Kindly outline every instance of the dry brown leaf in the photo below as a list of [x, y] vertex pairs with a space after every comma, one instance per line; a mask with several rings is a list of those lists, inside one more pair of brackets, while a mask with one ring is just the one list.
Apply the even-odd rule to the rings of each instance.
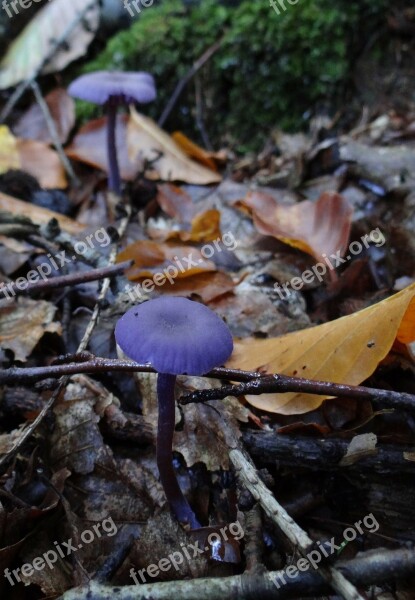
[[[109, 169], [108, 165], [107, 148], [107, 116], [91, 121], [82, 127], [74, 138], [71, 144], [64, 150], [69, 158], [82, 162], [102, 170], [108, 174]], [[141, 168], [142, 164], [138, 162], [134, 163], [129, 159], [126, 143], [126, 130], [128, 119], [128, 115], [117, 115], [116, 138], [116, 145], [121, 178], [128, 181], [133, 179]]]
[[[358, 385], [372, 374], [381, 360], [385, 358], [392, 346], [404, 318], [411, 318], [415, 309], [415, 283], [400, 292], [361, 311], [312, 328], [269, 339], [246, 339], [237, 343], [228, 367], [248, 370], [264, 369], [267, 373], [277, 373], [344, 384]], [[278, 414], [300, 414], [318, 408], [327, 396], [294, 393], [266, 394], [258, 396], [247, 396], [248, 401], [257, 408]], [[415, 330], [411, 336], [415, 340]]]
[[212, 153], [208, 152], [196, 144], [181, 132], [177, 131], [172, 134], [172, 138], [176, 143], [187, 155], [201, 164], [214, 171], [217, 171], [217, 166], [214, 160], [214, 154], [212, 157]]
[[0, 191], [0, 211], [4, 211], [12, 213], [14, 215], [25, 216], [33, 221], [33, 223], [42, 225], [47, 223], [52, 219], [56, 219], [59, 223], [60, 228], [68, 233], [76, 235], [84, 231], [86, 225], [80, 223], [68, 217], [45, 208], [26, 202], [20, 200], [2, 193]]
[[46, 332], [61, 334], [61, 327], [59, 323], [53, 321], [57, 308], [51, 303], [46, 301], [40, 300], [35, 301], [24, 297], [19, 297], [16, 304], [8, 305], [4, 304], [0, 306], [0, 348], [13, 351], [15, 356], [15, 360], [24, 362], [30, 354], [36, 345]]
[[[56, 88], [44, 98], [56, 127], [61, 143], [65, 143], [71, 130], [75, 123], [75, 103], [64, 88]], [[44, 114], [38, 103], [34, 103], [20, 118], [13, 128], [15, 135], [23, 139], [30, 139], [47, 143], [53, 143], [50, 132], [45, 119]]]
[[133, 107], [127, 129], [127, 140], [129, 155], [132, 162], [143, 160], [151, 162], [152, 170], [145, 174], [152, 179], [161, 179], [167, 181], [181, 181], [198, 185], [204, 185], [221, 182], [222, 178], [219, 174], [197, 163], [189, 158], [166, 132], [159, 128], [155, 122], [141, 114], [140, 115]]
[[190, 231], [184, 230], [173, 230], [169, 232], [164, 229], [158, 229], [155, 227], [149, 227], [148, 232], [152, 239], [163, 241], [172, 241], [177, 240], [185, 242], [202, 243], [213, 241], [221, 238], [220, 222], [221, 216], [219, 212], [215, 209], [211, 209], [197, 215], [192, 220]]
[[35, 177], [43, 188], [67, 188], [67, 181], [64, 168], [56, 151], [53, 150], [45, 143], [32, 140], [27, 140], [17, 139], [17, 146], [20, 158], [21, 168]]
[[163, 184], [158, 184], [158, 190], [157, 201], [159, 205], [166, 214], [182, 223], [190, 223], [196, 213], [196, 206], [193, 202], [191, 196], [181, 188], [170, 183]]
[[317, 202], [306, 200], [293, 205], [286, 205], [278, 202], [271, 196], [262, 192], [256, 191], [250, 193], [236, 205], [252, 214], [255, 226], [260, 233], [273, 236], [281, 241], [301, 250], [320, 260], [326, 255], [340, 251], [340, 256], [343, 256], [346, 250], [349, 237], [353, 210], [347, 201], [338, 193], [329, 191], [322, 194]]
[[67, 182], [64, 169], [57, 153], [44, 143], [31, 140], [16, 139], [6, 126], [0, 126], [0, 173], [4, 173], [11, 169], [21, 169], [33, 175], [39, 182], [42, 187], [47, 188], [66, 188]]

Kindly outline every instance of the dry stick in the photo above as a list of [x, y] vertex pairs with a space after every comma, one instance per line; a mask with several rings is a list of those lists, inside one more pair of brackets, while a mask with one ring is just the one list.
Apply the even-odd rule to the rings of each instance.
[[265, 375], [239, 385], [230, 385], [212, 389], [196, 391], [185, 395], [180, 399], [181, 404], [223, 399], [228, 396], [259, 395], [265, 393], [274, 393], [295, 392], [362, 399], [382, 400], [386, 406], [403, 408], [415, 410], [415, 395], [387, 390], [370, 388], [362, 386], [355, 386], [322, 381], [317, 381], [278, 374], [273, 375]]
[[44, 68], [56, 54], [75, 28], [85, 17], [92, 8], [97, 5], [97, 0], [92, 0], [84, 9], [80, 11], [76, 17], [57, 40], [52, 40], [50, 44], [50, 49], [48, 54], [28, 79], [20, 83], [8, 101], [0, 114], [0, 122], [6, 120], [10, 113], [25, 91], [37, 78], [41, 73]]
[[[42, 281], [31, 282], [23, 291], [16, 287], [16, 282], [12, 282], [7, 285], [7, 288], [14, 297], [22, 294], [47, 291], [51, 289], [60, 288], [103, 279], [108, 277], [112, 277], [121, 273], [132, 265], [134, 261], [130, 260], [118, 264], [96, 269], [89, 270], [85, 272], [79, 272], [47, 279]], [[6, 293], [0, 286], [0, 292]]]
[[43, 114], [54, 146], [65, 169], [72, 182], [76, 186], [80, 186], [80, 181], [74, 171], [70, 162], [63, 149], [56, 126], [55, 122], [51, 115], [47, 104], [43, 97], [39, 87], [36, 81], [31, 81], [30, 86], [32, 87], [36, 100]]
[[[275, 374], [271, 376], [263, 376], [256, 372], [250, 372], [233, 369], [216, 368], [204, 376], [211, 378], [247, 382], [241, 385], [202, 390], [182, 396], [179, 400], [181, 404], [188, 404], [194, 402], [204, 402], [208, 400], [220, 400], [230, 395], [237, 396], [248, 394], [252, 394], [288, 392], [295, 392], [362, 399], [381, 400], [384, 405], [395, 408], [415, 409], [415, 395], [387, 390], [304, 379]], [[43, 367], [21, 368], [12, 368], [5, 370], [0, 370], [0, 384], [21, 383], [28, 383], [51, 377], [59, 377], [66, 374], [89, 373], [104, 373], [110, 371], [156, 373], [154, 369], [148, 365], [136, 363], [132, 361], [100, 358], [88, 354], [87, 359], [82, 362], [54, 365]]]
[[217, 41], [203, 53], [201, 57], [196, 61], [186, 75], [180, 80], [175, 89], [162, 114], [158, 121], [158, 125], [162, 128], [164, 124], [182, 92], [188, 83], [197, 72], [211, 57], [221, 46], [224, 38], [223, 37]]
[[[57, 388], [34, 421], [24, 432], [14, 445], [12, 449], [0, 459], [0, 469], [8, 464], [10, 460], [20, 449], [31, 436], [43, 420], [69, 381], [69, 375], [65, 375], [60, 381]], [[78, 348], [77, 352], [81, 353], [86, 349], [98, 319], [102, 302], [104, 299], [110, 284], [110, 277], [103, 280], [100, 293], [92, 315]], [[131, 210], [129, 206], [124, 206], [126, 213], [120, 224], [118, 229], [119, 239], [123, 237], [131, 215]], [[109, 262], [109, 266], [114, 265], [117, 255], [117, 248], [118, 244], [115, 244], [110, 254]]]
[[[227, 423], [223, 421], [222, 430], [229, 448], [229, 458], [236, 472], [237, 477], [241, 484], [245, 486], [262, 507], [270, 519], [276, 524], [292, 543], [306, 557], [314, 542], [298, 525], [278, 502], [260, 478], [255, 466], [248, 456], [243, 452], [233, 431]], [[330, 566], [321, 566], [319, 570], [324, 579], [340, 594], [347, 600], [364, 600], [353, 584], [349, 582], [337, 568]]]
[[[101, 585], [93, 581], [87, 586], [72, 589], [63, 594], [62, 600], [114, 600], [170, 600], [175, 597], [184, 600], [193, 600], [198, 597], [207, 600], [251, 600], [256, 597], [265, 600], [282, 600], [287, 598], [313, 597], [330, 594], [331, 588], [320, 576], [317, 572], [301, 572], [293, 579], [288, 578], [284, 570], [275, 572], [251, 573], [227, 577], [205, 578], [154, 583], [144, 585], [110, 586]], [[400, 549], [396, 550], [385, 550], [362, 553], [352, 560], [337, 562], [338, 566], [354, 584], [364, 587], [385, 583], [391, 583], [412, 576], [415, 570], [415, 551], [411, 549]], [[286, 585], [278, 587], [273, 581], [280, 582], [282, 577], [286, 577]]]

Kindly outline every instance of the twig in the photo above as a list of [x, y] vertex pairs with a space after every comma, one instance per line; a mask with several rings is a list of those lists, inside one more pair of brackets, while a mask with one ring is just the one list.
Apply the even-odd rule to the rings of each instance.
[[[85, 587], [72, 589], [63, 594], [62, 600], [114, 600], [170, 600], [175, 597], [184, 600], [193, 600], [198, 597], [207, 600], [251, 600], [255, 598], [263, 600], [278, 600], [329, 594], [331, 590], [329, 585], [320, 577], [319, 572], [298, 573], [294, 580], [287, 577], [285, 571], [252, 573], [227, 577], [172, 581], [142, 585], [116, 586], [112, 587], [100, 585], [93, 581]], [[338, 562], [337, 566], [354, 584], [364, 587], [372, 585], [393, 582], [412, 576], [415, 569], [415, 550], [400, 549], [362, 553], [352, 560]], [[279, 581], [282, 574], [288, 583], [279, 589], [273, 582]]]
[[259, 395], [265, 393], [299, 392], [320, 395], [365, 399], [382, 400], [385, 406], [404, 408], [411, 410], [415, 410], [415, 395], [387, 390], [370, 388], [362, 386], [355, 386], [322, 381], [318, 381], [276, 374], [274, 375], [267, 375], [239, 385], [232, 385], [206, 390], [200, 390], [183, 396], [180, 400], [181, 404], [186, 404], [194, 402], [202, 402], [222, 399], [228, 396]]
[[80, 181], [76, 175], [68, 158], [65, 153], [54, 121], [50, 113], [48, 106], [41, 93], [39, 86], [36, 81], [33, 80], [29, 83], [32, 88], [37, 102], [43, 114], [53, 143], [64, 167], [73, 184], [76, 186], [80, 186]]
[[197, 72], [211, 57], [221, 46], [224, 38], [223, 37], [217, 41], [204, 52], [200, 58], [196, 61], [188, 72], [178, 83], [161, 116], [158, 121], [158, 125], [162, 128], [183, 90]]
[[322, 439], [296, 435], [295, 437], [280, 434], [276, 432], [247, 430], [243, 432], [243, 442], [252, 457], [259, 460], [266, 465], [280, 465], [286, 467], [328, 472], [336, 470], [357, 471], [361, 473], [377, 473], [385, 475], [408, 474], [414, 475], [414, 463], [404, 457], [405, 451], [409, 455], [413, 453], [413, 446], [382, 444], [377, 445], [373, 456], [364, 455], [353, 464], [342, 466], [341, 461], [346, 454], [350, 442], [343, 439], [327, 437]]
[[[7, 283], [7, 289], [12, 296], [16, 296], [28, 293], [39, 292], [43, 292], [52, 289], [75, 285], [103, 279], [108, 277], [112, 277], [121, 273], [130, 267], [133, 261], [129, 260], [118, 264], [91, 270], [84, 272], [78, 272], [34, 282], [29, 283], [25, 289], [21, 290], [16, 287], [16, 282]], [[6, 293], [5, 289], [0, 286], [0, 292]]]
[[93, 0], [80, 11], [76, 17], [68, 26], [59, 38], [50, 42], [50, 47], [49, 52], [42, 62], [37, 67], [29, 78], [20, 83], [8, 101], [0, 114], [0, 122], [5, 121], [14, 107], [28, 87], [35, 81], [49, 61], [56, 56], [56, 54], [65, 42], [75, 28], [85, 17], [90, 10], [97, 5], [97, 0]]
[[[6, 465], [11, 459], [15, 455], [31, 436], [43, 420], [69, 381], [69, 376], [67, 373], [60, 381], [58, 387], [34, 421], [26, 429], [21, 436], [16, 442], [11, 450], [0, 459], [0, 469]], [[103, 280], [100, 294], [89, 322], [82, 339], [78, 347], [77, 352], [82, 353], [87, 347], [95, 326], [98, 320], [102, 303], [110, 284], [110, 277]], [[131, 208], [125, 205], [125, 215], [122, 220], [118, 229], [119, 240], [121, 239], [127, 227], [131, 213]], [[114, 244], [110, 254], [109, 266], [114, 265], [117, 255], [117, 244]]]
[[[222, 399], [230, 395], [237, 396], [241, 395], [266, 393], [270, 390], [276, 393], [289, 391], [343, 397], [351, 397], [361, 399], [381, 400], [387, 406], [389, 406], [415, 410], [415, 395], [361, 386], [355, 386], [297, 378], [281, 375], [263, 376], [259, 373], [223, 368], [216, 368], [204, 376], [211, 378], [245, 382], [249, 385], [226, 386], [207, 390], [202, 390], [182, 396], [179, 401], [182, 404]], [[65, 374], [88, 373], [103, 373], [109, 371], [140, 372], [156, 373], [152, 367], [125, 360], [108, 359], [96, 357], [88, 358], [87, 361], [42, 367], [22, 368], [12, 368], [5, 370], [0, 370], [0, 384], [25, 383], [37, 381], [51, 377], [59, 377]], [[265, 383], [262, 388], [263, 379]]]
[[[229, 458], [236, 472], [236, 476], [242, 485], [248, 489], [253, 496], [261, 505], [268, 516], [281, 530], [296, 548], [298, 548], [305, 558], [307, 553], [313, 546], [313, 541], [304, 530], [302, 530], [275, 498], [260, 478], [258, 473], [250, 458], [243, 452], [233, 431], [227, 423], [223, 421], [222, 430], [227, 442], [230, 447]], [[364, 600], [353, 584], [345, 578], [343, 574], [335, 567], [322, 565], [318, 571], [332, 587], [347, 600]]]

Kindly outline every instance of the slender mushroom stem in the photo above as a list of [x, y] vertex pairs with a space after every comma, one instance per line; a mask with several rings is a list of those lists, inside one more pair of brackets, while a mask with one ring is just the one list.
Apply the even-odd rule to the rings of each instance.
[[107, 104], [107, 147], [109, 171], [109, 177], [108, 186], [110, 190], [120, 196], [121, 189], [121, 185], [116, 145], [116, 125], [117, 103], [110, 98]]
[[172, 455], [172, 446], [175, 423], [175, 399], [174, 392], [176, 379], [175, 375], [159, 373], [157, 384], [158, 402], [159, 408], [157, 438], [157, 447], [156, 451], [157, 463], [160, 475], [160, 479], [165, 491], [167, 499], [172, 510], [178, 520], [189, 524], [192, 529], [200, 528], [201, 526], [179, 486], [173, 466]]

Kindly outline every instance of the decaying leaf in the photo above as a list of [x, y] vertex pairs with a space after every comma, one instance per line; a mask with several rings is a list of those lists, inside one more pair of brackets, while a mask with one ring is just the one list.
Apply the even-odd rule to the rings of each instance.
[[167, 231], [164, 229], [160, 230], [155, 227], [149, 226], [148, 231], [150, 236], [154, 239], [164, 241], [168, 240], [171, 241], [177, 240], [185, 242], [203, 243], [215, 240], [219, 240], [221, 236], [220, 223], [220, 213], [215, 208], [196, 215], [192, 220], [190, 230], [175, 230]]
[[322, 194], [317, 202], [306, 200], [293, 205], [286, 205], [278, 202], [271, 196], [262, 192], [256, 191], [249, 193], [243, 200], [238, 203], [239, 207], [246, 209], [252, 214], [255, 226], [260, 233], [273, 236], [282, 241], [311, 255], [320, 261], [325, 256], [339, 252], [341, 257], [345, 253], [349, 237], [353, 210], [347, 201], [339, 194], [335, 192], [326, 192]]
[[[279, 373], [306, 378], [354, 385], [358, 385], [373, 373], [379, 363], [389, 352], [400, 328], [406, 328], [401, 322], [413, 319], [415, 308], [415, 283], [399, 293], [363, 310], [339, 319], [308, 329], [288, 334], [282, 337], [259, 340], [250, 338], [237, 343], [235, 351], [229, 362], [229, 367], [250, 370], [262, 369], [270, 373]], [[248, 401], [256, 407], [271, 412], [282, 414], [297, 414], [310, 411], [320, 406], [323, 400], [328, 397], [294, 393], [264, 394], [260, 396], [247, 396]], [[415, 330], [412, 330], [412, 336], [408, 335], [407, 339], [415, 339]]]
[[[56, 88], [49, 93], [44, 99], [57, 130], [61, 143], [65, 143], [71, 130], [75, 123], [75, 102], [69, 95], [64, 88]], [[29, 139], [39, 141], [46, 143], [54, 143], [45, 119], [44, 114], [38, 103], [34, 103], [22, 116], [13, 128], [14, 134], [23, 139]]]
[[33, 221], [33, 223], [41, 225], [46, 224], [52, 219], [56, 219], [58, 222], [61, 229], [71, 234], [75, 235], [80, 233], [84, 230], [86, 226], [68, 217], [50, 210], [27, 202], [22, 201], [7, 195], [0, 192], [0, 211], [8, 212], [19, 216], [24, 215]]
[[47, 332], [61, 334], [61, 327], [59, 323], [53, 321], [57, 308], [51, 303], [46, 301], [40, 300], [35, 301], [28, 298], [19, 297], [16, 304], [6, 305], [0, 306], [0, 348], [13, 351], [15, 356], [15, 360], [21, 361], [25, 361], [41, 338]]
[[43, 188], [67, 188], [67, 181], [64, 168], [56, 151], [52, 149], [45, 143], [32, 140], [27, 140], [17, 139], [17, 146], [20, 158], [21, 169], [29, 173], [35, 177]]
[[42, 187], [47, 188], [66, 188], [67, 182], [64, 169], [59, 158], [58, 154], [43, 142], [39, 142], [32, 140], [26, 140], [15, 138], [6, 126], [0, 126], [0, 173], [4, 173], [11, 169], [21, 169], [33, 175], [39, 182]]
[[177, 131], [172, 134], [172, 138], [176, 143], [187, 155], [201, 164], [214, 171], [217, 171], [217, 167], [214, 158], [214, 154], [212, 157], [212, 153], [208, 152], [196, 144], [181, 132]]
[[137, 159], [151, 162], [151, 171], [145, 174], [152, 179], [161, 179], [167, 181], [181, 181], [194, 184], [203, 185], [220, 182], [222, 178], [219, 174], [190, 159], [167, 133], [160, 129], [154, 121], [132, 109], [127, 131], [127, 140], [130, 159], [135, 163]]
[[[50, 73], [61, 70], [72, 61], [84, 54], [88, 46], [94, 37], [98, 24], [100, 11], [98, 3], [90, 0], [53, 0], [42, 7], [11, 45], [0, 65], [0, 90], [13, 86], [22, 81], [27, 80], [40, 68], [42, 73]], [[53, 52], [52, 44], [62, 37], [72, 24], [72, 29], [69, 34], [64, 37], [65, 44], [57, 51]], [[79, 13], [87, 8], [91, 6], [84, 19], [79, 19]], [[46, 58], [50, 59], [44, 64]]]
[[235, 283], [227, 273], [217, 272], [215, 264], [204, 257], [200, 250], [190, 246], [141, 240], [130, 245], [118, 255], [117, 262], [134, 259], [135, 264], [125, 273], [130, 280], [140, 282], [138, 287], [139, 295], [157, 290], [174, 295], [189, 295], [196, 292], [205, 302], [207, 302], [233, 289]]
[[19, 152], [17, 146], [17, 140], [10, 131], [8, 127], [4, 125], [0, 125], [0, 173], [4, 173], [11, 169], [16, 169], [20, 168], [20, 161]]
[[[77, 160], [102, 170], [106, 173], [109, 172], [107, 152], [107, 116], [91, 121], [79, 129], [71, 144], [65, 150], [68, 157], [74, 160]], [[133, 179], [142, 167], [142, 163], [137, 162], [133, 163], [129, 158], [126, 145], [126, 128], [128, 120], [128, 115], [117, 115], [116, 138], [116, 143], [119, 166], [122, 179], [129, 181]]]

